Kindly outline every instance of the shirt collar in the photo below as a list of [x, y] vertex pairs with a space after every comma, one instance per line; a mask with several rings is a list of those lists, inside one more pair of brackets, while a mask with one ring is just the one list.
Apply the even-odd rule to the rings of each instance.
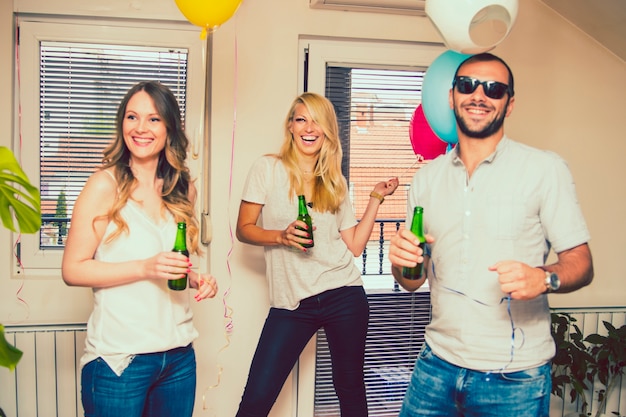
[[[485, 158], [483, 162], [487, 162], [491, 163], [495, 159], [497, 155], [503, 153], [507, 146], [510, 140], [505, 134], [497, 145], [495, 151], [491, 154]], [[460, 146], [457, 144], [451, 152], [452, 154], [452, 160], [451, 158], [453, 164], [462, 164], [459, 154]]]

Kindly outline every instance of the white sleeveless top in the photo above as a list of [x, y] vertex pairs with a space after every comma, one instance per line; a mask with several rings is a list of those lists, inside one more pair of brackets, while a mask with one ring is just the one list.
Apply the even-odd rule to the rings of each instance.
[[[88, 322], [85, 352], [81, 359], [81, 366], [100, 356], [117, 375], [121, 375], [134, 356], [138, 354], [159, 352], [188, 345], [199, 335], [193, 325], [188, 291], [173, 291], [168, 289], [166, 279], [147, 279], [127, 284], [106, 288], [94, 288], [94, 308]], [[171, 250], [174, 244], [177, 228], [172, 215], [168, 211], [166, 219], [157, 224], [146, 214], [136, 202], [130, 200], [120, 213], [129, 227], [129, 233], [123, 233], [106, 245], [106, 237], [116, 230], [115, 224], [111, 222], [107, 227], [105, 234], [95, 254], [95, 259], [102, 262], [120, 262], [150, 258], [158, 253]]]

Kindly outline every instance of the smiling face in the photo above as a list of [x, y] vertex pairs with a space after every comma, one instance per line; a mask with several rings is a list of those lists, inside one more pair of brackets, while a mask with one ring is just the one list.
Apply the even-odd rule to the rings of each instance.
[[318, 155], [325, 140], [325, 136], [322, 128], [314, 121], [307, 108], [304, 104], [300, 103], [295, 106], [293, 115], [289, 124], [289, 130], [292, 134], [294, 147], [298, 150], [301, 155], [310, 157]]
[[[503, 126], [504, 120], [513, 110], [514, 98], [507, 93], [500, 99], [489, 98], [485, 94], [483, 85], [479, 85], [472, 93], [466, 94], [460, 93], [457, 88], [453, 88], [450, 93], [450, 105], [454, 112], [457, 123], [462, 134], [468, 137], [481, 139], [503, 134]], [[485, 62], [474, 62], [465, 64], [458, 70], [458, 75], [475, 78], [481, 81], [498, 81], [505, 84], [509, 83], [509, 74], [507, 68], [501, 63], [497, 61], [489, 61]]]
[[133, 95], [128, 102], [124, 115], [122, 126], [122, 130], [125, 143], [134, 159], [157, 159], [160, 152], [164, 149], [167, 138], [167, 126], [157, 111], [153, 100], [149, 94], [142, 90]]

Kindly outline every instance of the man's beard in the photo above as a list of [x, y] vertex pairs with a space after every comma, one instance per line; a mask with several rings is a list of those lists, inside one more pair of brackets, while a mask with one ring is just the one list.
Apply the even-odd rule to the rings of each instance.
[[508, 101], [507, 104], [499, 117], [495, 119], [488, 125], [479, 131], [474, 131], [470, 130], [464, 120], [460, 115], [457, 110], [456, 105], [454, 109], [455, 118], [460, 129], [463, 134], [471, 138], [481, 139], [486, 138], [492, 135], [498, 131], [503, 125], [508, 105]]

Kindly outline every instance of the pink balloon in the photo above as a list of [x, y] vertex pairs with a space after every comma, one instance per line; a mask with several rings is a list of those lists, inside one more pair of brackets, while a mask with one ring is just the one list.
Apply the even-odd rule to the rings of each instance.
[[430, 160], [445, 153], [447, 148], [448, 144], [440, 139], [434, 132], [428, 123], [421, 105], [421, 103], [415, 110], [411, 119], [409, 127], [409, 136], [414, 151], [416, 155], [420, 155], [426, 160]]

